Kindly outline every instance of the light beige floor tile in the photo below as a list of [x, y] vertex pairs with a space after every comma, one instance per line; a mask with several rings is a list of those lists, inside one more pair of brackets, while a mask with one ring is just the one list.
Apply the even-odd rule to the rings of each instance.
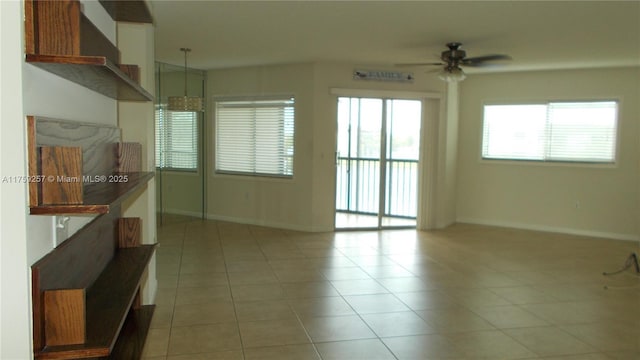
[[[601, 351], [631, 351], [640, 352], [640, 328], [637, 326], [631, 326], [618, 323], [593, 323], [589, 324], [585, 324], [562, 326], [561, 328], [578, 339]], [[635, 317], [636, 322], [639, 317]]]
[[149, 357], [166, 356], [168, 349], [169, 342], [170, 336], [170, 328], [163, 328], [161, 329], [150, 329], [147, 335], [146, 343], [145, 344], [142, 355], [144, 357]]
[[557, 302], [556, 298], [549, 294], [530, 286], [519, 286], [515, 287], [505, 287], [489, 288], [488, 290], [507, 300], [512, 304], [529, 304], [544, 303]]
[[319, 282], [311, 282], [289, 283], [283, 283], [282, 286], [286, 298], [308, 298], [321, 297], [338, 296], [339, 294], [329, 281], [321, 281]]
[[476, 332], [458, 333], [446, 335], [468, 358], [498, 359], [512, 359], [535, 358], [536, 354], [521, 344], [500, 331], [480, 331]]
[[183, 273], [179, 275], [178, 287], [182, 288], [191, 287], [207, 287], [229, 285], [228, 277], [226, 273], [222, 272], [216, 273], [203, 273], [187, 274]]
[[389, 293], [389, 291], [374, 279], [365, 279], [363, 280], [347, 280], [331, 281], [331, 283], [336, 290], [342, 295], [356, 295], [379, 294]]
[[295, 317], [295, 314], [287, 301], [283, 300], [270, 300], [266, 301], [235, 302], [236, 316], [237, 314], [238, 321], [242, 322], [262, 320], [282, 319]]
[[403, 277], [399, 278], [387, 278], [377, 279], [378, 282], [388, 290], [391, 292], [408, 292], [423, 291], [435, 289], [435, 286], [429, 284], [425, 282], [421, 279], [417, 277]]
[[285, 283], [315, 282], [322, 281], [326, 280], [320, 272], [315, 269], [302, 268], [293, 270], [291, 269], [275, 270], [274, 272], [280, 282]]
[[231, 294], [229, 286], [223, 285], [225, 286], [201, 287], [194, 287], [178, 288], [176, 296], [175, 304], [180, 305], [199, 304], [211, 302], [227, 301], [231, 301]]
[[256, 285], [273, 284], [278, 283], [279, 281], [275, 274], [270, 270], [263, 270], [259, 271], [233, 272], [228, 274], [229, 280], [231, 286], [245, 285], [249, 285], [258, 284]]
[[237, 323], [222, 323], [220, 324], [203, 325], [180, 327], [176, 327], [172, 328], [169, 344], [168, 355], [194, 354], [203, 353], [213, 353], [231, 350], [240, 350], [241, 346], [240, 337]]
[[601, 321], [605, 318], [605, 315], [601, 314], [594, 310], [591, 304], [570, 302], [564, 302], [562, 303], [535, 304], [521, 305], [522, 308], [547, 321], [555, 325], [565, 325], [591, 323]]
[[296, 318], [290, 318], [288, 319], [282, 319], [258, 321], [246, 322], [240, 322], [239, 324], [243, 347], [249, 348], [284, 345], [300, 344], [311, 343], [302, 326]]
[[303, 345], [295, 345], [275, 346], [255, 348], [248, 348], [244, 350], [245, 360], [321, 360], [314, 346], [310, 344], [305, 344]]
[[344, 296], [345, 299], [357, 313], [362, 314], [393, 312], [410, 311], [408, 307], [392, 294], [377, 294], [373, 295], [364, 295]]
[[464, 354], [455, 346], [455, 344], [442, 335], [433, 334], [435, 335], [428, 335], [401, 337], [382, 338], [382, 340], [392, 352], [399, 360], [415, 360], [419, 359], [430, 360], [463, 358]]
[[[540, 357], [540, 359], [549, 360], [612, 360], [615, 358], [605, 355], [607, 354], [593, 353], [592, 354], [588, 354], [572, 355], [562, 356]], [[630, 360], [637, 359], [636, 357], [632, 359], [627, 359]]]
[[252, 301], [271, 300], [284, 298], [284, 292], [280, 284], [266, 284], [244, 285], [232, 286], [231, 289], [234, 301]]
[[547, 321], [543, 320], [521, 308], [515, 305], [505, 305], [507, 306], [484, 307], [478, 307], [471, 310], [486, 320], [498, 329], [508, 328], [531, 327], [551, 325]]
[[239, 349], [234, 351], [225, 351], [210, 353], [205, 353], [193, 354], [181, 355], [169, 356], [165, 359], [170, 360], [243, 360], [243, 353]]
[[324, 297], [320, 298], [307, 298], [291, 299], [290, 303], [295, 312], [302, 318], [308, 317], [325, 316], [336, 316], [351, 315], [355, 314], [354, 310], [351, 307], [342, 297]]
[[235, 322], [236, 320], [235, 312], [233, 302], [229, 301], [217, 301], [219, 302], [214, 302], [198, 304], [176, 305], [175, 308], [172, 326], [185, 326], [231, 322]]
[[585, 354], [596, 352], [596, 349], [581, 341], [564, 331], [555, 327], [538, 327], [534, 328], [510, 329], [504, 330], [504, 332], [532, 351], [541, 356], [552, 356], [578, 354], [584, 353]]
[[173, 317], [174, 307], [173, 305], [156, 305], [151, 322], [150, 329], [167, 328], [171, 327]]
[[[399, 231], [328, 233], [306, 233], [215, 221], [191, 221], [189, 217], [167, 216], [157, 235], [162, 247], [158, 249], [157, 264], [159, 285], [156, 310], [148, 339], [148, 349], [159, 349], [161, 334], [171, 331], [164, 350], [146, 350], [145, 359], [167, 360], [234, 359], [318, 359], [318, 355], [301, 321], [325, 342], [316, 344], [328, 359], [346, 352], [350, 358], [361, 351], [369, 351], [386, 356], [377, 339], [381, 338], [398, 359], [471, 359], [546, 358], [572, 360], [622, 359], [635, 360], [640, 358], [635, 330], [640, 313], [640, 289], [637, 278], [626, 275], [603, 277], [600, 272], [616, 268], [637, 245], [627, 242], [462, 224], [436, 231]], [[250, 347], [241, 350], [238, 316]], [[303, 340], [302, 344], [278, 345], [274, 343]], [[227, 304], [212, 308], [208, 301]], [[386, 295], [374, 301], [365, 297]], [[424, 335], [402, 336], [426, 331]], [[392, 294], [373, 294], [383, 290]], [[361, 314], [355, 317], [354, 306]]]
[[336, 267], [338, 268], [321, 269], [320, 272], [326, 279], [331, 280], [344, 280], [367, 279], [372, 279], [365, 271], [358, 267]]
[[427, 324], [431, 326], [437, 332], [447, 333], [476, 331], [485, 330], [491, 330], [496, 329], [490, 323], [478, 315], [467, 309], [463, 308], [453, 308], [449, 309], [443, 309], [420, 311], [416, 311], [417, 314], [425, 320]]
[[319, 353], [321, 354], [323, 360], [343, 360], [347, 359], [378, 360], [396, 360], [395, 356], [391, 353], [381, 341], [377, 339], [369, 339], [365, 340], [355, 340], [335, 342], [321, 343], [316, 345]]
[[429, 290], [427, 291], [405, 292], [398, 292], [394, 293], [400, 300], [413, 310], [431, 310], [449, 308], [457, 308], [461, 306], [452, 298], [439, 290]]
[[337, 317], [311, 317], [302, 319], [304, 326], [314, 343], [361, 339], [375, 338], [376, 336], [362, 320], [357, 316], [341, 316]]
[[413, 312], [394, 312], [392, 313], [370, 314], [361, 315], [362, 318], [372, 330], [376, 333], [378, 337], [388, 337], [401, 336], [418, 335], [435, 333], [435, 330], [426, 323], [423, 319]]

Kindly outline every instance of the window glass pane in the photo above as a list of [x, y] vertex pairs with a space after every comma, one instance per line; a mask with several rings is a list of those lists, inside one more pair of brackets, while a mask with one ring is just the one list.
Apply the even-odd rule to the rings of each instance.
[[617, 123], [617, 103], [613, 101], [602, 101], [598, 102], [556, 102], [538, 105], [489, 105], [484, 107], [483, 140], [482, 157], [490, 159], [536, 160], [543, 161], [600, 162], [615, 162]]
[[192, 171], [197, 170], [198, 152], [198, 112], [166, 111], [166, 105], [158, 105], [156, 108], [156, 147], [155, 151], [156, 159], [156, 167], [177, 170], [185, 170]]
[[612, 162], [615, 157], [616, 115], [616, 102], [599, 102], [597, 103], [549, 103], [549, 119], [550, 133], [549, 158], [554, 160], [577, 161]]
[[546, 106], [542, 105], [494, 105], [485, 107], [484, 113], [483, 146], [483, 158], [540, 160], [544, 159], [544, 139], [546, 127]]
[[216, 172], [284, 176], [289, 177], [293, 175], [294, 135], [294, 100], [290, 97], [284, 98], [257, 98], [245, 100], [216, 101]]

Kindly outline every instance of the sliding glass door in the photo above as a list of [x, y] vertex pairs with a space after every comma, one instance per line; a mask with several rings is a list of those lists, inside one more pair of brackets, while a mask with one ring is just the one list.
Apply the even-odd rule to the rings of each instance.
[[416, 227], [418, 164], [420, 143], [421, 101], [383, 98], [338, 97], [338, 128], [336, 187], [336, 229], [362, 228]]

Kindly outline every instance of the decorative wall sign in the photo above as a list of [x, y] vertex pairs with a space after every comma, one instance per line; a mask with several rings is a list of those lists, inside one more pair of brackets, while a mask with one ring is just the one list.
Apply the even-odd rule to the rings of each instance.
[[384, 70], [369, 70], [355, 69], [353, 75], [354, 80], [369, 80], [382, 81], [405, 82], [413, 82], [414, 78], [413, 73], [409, 72], [390, 71]]

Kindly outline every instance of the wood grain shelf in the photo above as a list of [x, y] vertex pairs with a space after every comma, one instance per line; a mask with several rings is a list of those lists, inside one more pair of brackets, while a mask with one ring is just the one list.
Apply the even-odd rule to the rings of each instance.
[[[134, 172], [130, 173], [116, 174], [107, 176], [107, 181], [84, 186], [83, 193], [83, 204], [55, 205], [42, 205], [30, 207], [30, 214], [35, 215], [87, 214], [104, 214], [109, 212], [111, 207], [118, 205], [131, 194], [143, 186], [154, 176], [154, 172]], [[122, 180], [121, 176], [127, 176], [127, 182], [109, 182], [109, 177], [114, 177], [114, 180]]]
[[121, 0], [100, 0], [100, 2], [107, 12], [109, 13], [113, 20], [118, 21], [141, 23], [153, 23], [153, 18], [145, 1]]
[[107, 58], [103, 56], [78, 56], [26, 54], [26, 62], [62, 77], [68, 80], [88, 88], [113, 99], [131, 101], [152, 101], [154, 97], [127, 75], [115, 64]]
[[[155, 245], [142, 245], [137, 247], [118, 249], [113, 257], [96, 280], [86, 291], [86, 340], [83, 344], [50, 346], [46, 346], [35, 354], [36, 359], [71, 359], [109, 356], [127, 319], [129, 310], [132, 306], [145, 270], [153, 254]], [[142, 307], [144, 312], [148, 315], [150, 308]]]

